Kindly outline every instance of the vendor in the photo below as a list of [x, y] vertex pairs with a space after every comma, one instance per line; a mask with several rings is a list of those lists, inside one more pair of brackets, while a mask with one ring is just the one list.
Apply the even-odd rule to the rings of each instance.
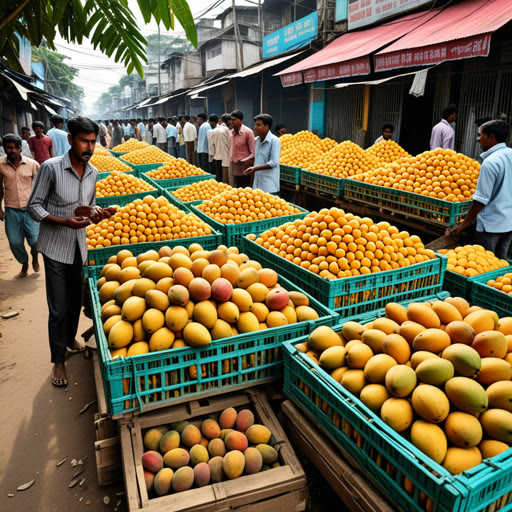
[[393, 135], [394, 130], [394, 126], [391, 124], [387, 123], [383, 125], [382, 131], [382, 135], [375, 140], [374, 145], [379, 143], [383, 141], [391, 140]]

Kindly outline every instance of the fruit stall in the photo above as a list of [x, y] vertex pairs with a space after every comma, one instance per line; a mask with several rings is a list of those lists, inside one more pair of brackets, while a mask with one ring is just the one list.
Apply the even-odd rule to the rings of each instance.
[[[336, 197], [335, 204], [317, 202], [313, 212], [257, 189], [230, 187], [182, 160], [139, 144], [116, 148], [113, 154], [98, 153], [94, 158], [113, 158], [130, 169], [114, 166], [97, 180], [97, 203], [118, 206], [115, 215], [87, 228], [88, 265], [85, 269], [96, 338], [95, 379], [98, 392], [97, 461], [100, 484], [123, 476], [129, 511], [307, 510], [312, 466], [351, 510], [376, 512], [393, 510], [477, 512], [512, 509], [512, 265], [479, 246], [459, 242], [428, 249], [422, 228], [409, 233], [403, 227], [405, 217], [431, 227], [453, 225], [474, 192], [479, 166], [467, 157], [438, 150], [413, 157], [394, 143], [381, 143], [365, 151], [350, 142], [338, 143], [303, 132], [282, 137], [281, 162], [292, 191], [315, 186], [317, 197]], [[384, 190], [359, 197], [368, 203], [375, 198], [373, 215], [362, 216], [340, 201], [362, 184]]]

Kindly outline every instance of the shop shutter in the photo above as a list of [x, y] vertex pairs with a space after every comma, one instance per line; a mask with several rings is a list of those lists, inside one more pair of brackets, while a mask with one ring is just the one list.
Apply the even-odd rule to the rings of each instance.
[[358, 131], [362, 130], [363, 102], [364, 86], [351, 86], [339, 89], [331, 89], [327, 91], [327, 95], [326, 136], [331, 138], [339, 142], [346, 140], [356, 140]]
[[370, 122], [368, 131], [368, 135], [366, 138], [367, 146], [371, 146], [377, 137], [382, 136], [382, 126], [386, 123], [391, 123], [395, 127], [393, 136], [393, 140], [397, 141], [400, 140], [400, 131], [402, 104], [405, 82], [403, 81], [394, 81], [373, 86], [370, 102]]

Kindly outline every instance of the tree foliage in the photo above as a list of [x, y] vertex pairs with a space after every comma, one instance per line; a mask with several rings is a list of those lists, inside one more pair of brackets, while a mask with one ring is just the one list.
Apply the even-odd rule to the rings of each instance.
[[[68, 42], [81, 44], [84, 38], [89, 38], [94, 46], [106, 55], [125, 65], [128, 75], [134, 70], [143, 78], [143, 64], [147, 63], [146, 50], [147, 42], [140, 32], [135, 18], [129, 8], [127, 0], [9, 0], [0, 2], [0, 53], [4, 64], [18, 71], [22, 70], [18, 58], [18, 40], [16, 32], [28, 39], [33, 46], [39, 46], [45, 39], [50, 49], [55, 50], [54, 40], [58, 32]], [[175, 17], [184, 29], [188, 40], [197, 47], [197, 33], [190, 8], [186, 0], [136, 0], [146, 24], [153, 18], [167, 30], [174, 30]]]

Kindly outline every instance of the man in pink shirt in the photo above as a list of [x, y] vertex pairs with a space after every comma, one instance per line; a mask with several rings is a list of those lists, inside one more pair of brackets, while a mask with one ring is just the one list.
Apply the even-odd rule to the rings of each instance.
[[455, 144], [455, 131], [451, 125], [451, 123], [455, 122], [457, 115], [457, 111], [455, 107], [446, 107], [442, 114], [442, 120], [433, 127], [430, 142], [430, 149], [433, 150], [437, 148], [448, 149], [454, 150]]
[[246, 169], [252, 166], [254, 162], [255, 144], [255, 137], [253, 131], [243, 124], [243, 113], [238, 110], [231, 112], [232, 132], [230, 147], [231, 180], [235, 187], [249, 187], [251, 183], [251, 176], [243, 174]]
[[33, 156], [33, 159], [37, 161], [41, 165], [45, 161], [51, 158], [55, 157], [55, 155], [52, 141], [50, 137], [44, 134], [44, 124], [40, 121], [36, 121], [31, 124], [36, 136], [28, 137], [28, 144]]

